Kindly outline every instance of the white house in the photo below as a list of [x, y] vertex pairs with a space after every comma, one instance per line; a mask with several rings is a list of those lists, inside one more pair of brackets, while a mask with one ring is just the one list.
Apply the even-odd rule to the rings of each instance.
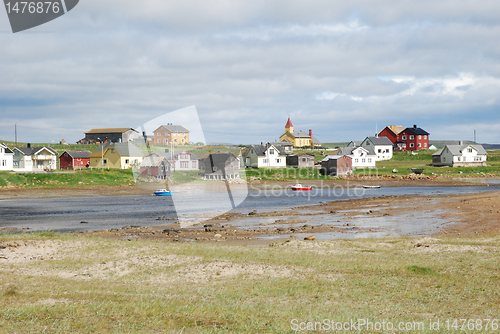
[[392, 158], [393, 154], [393, 143], [386, 137], [367, 137], [361, 144], [360, 146], [365, 148], [368, 150], [373, 150], [376, 156], [376, 161], [384, 160], [388, 160]]
[[175, 171], [192, 171], [200, 169], [199, 160], [198, 156], [192, 153], [185, 150], [174, 151], [173, 162], [174, 162], [173, 166]]
[[352, 169], [363, 168], [375, 168], [377, 156], [375, 154], [372, 147], [368, 148], [362, 147], [361, 146], [357, 147], [353, 145], [352, 146], [344, 147], [339, 148], [337, 155], [346, 155], [352, 158]]
[[13, 159], [13, 170], [22, 171], [32, 171], [51, 170], [55, 170], [57, 165], [57, 152], [49, 147], [31, 147], [28, 143], [28, 147], [20, 147], [22, 148], [15, 147], [13, 150], [14, 154]]
[[286, 168], [286, 154], [281, 146], [276, 144], [266, 143], [268, 144], [254, 145], [250, 146], [243, 155], [247, 167], [260, 168]]
[[14, 154], [13, 151], [8, 148], [5, 144], [0, 144], [0, 171], [11, 170], [13, 170], [13, 158]]
[[438, 166], [485, 166], [487, 158], [487, 153], [482, 145], [474, 144], [465, 145], [446, 145], [444, 148], [433, 154], [433, 165]]

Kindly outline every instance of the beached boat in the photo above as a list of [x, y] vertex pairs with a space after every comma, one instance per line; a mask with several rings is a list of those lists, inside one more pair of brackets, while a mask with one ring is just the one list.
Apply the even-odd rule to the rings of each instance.
[[363, 185], [363, 188], [368, 189], [377, 189], [382, 187], [378, 185], [377, 185]]
[[173, 195], [173, 192], [169, 191], [165, 189], [158, 189], [160, 190], [156, 190], [154, 193], [155, 196], [168, 196]]
[[308, 191], [312, 190], [312, 187], [308, 186], [304, 186], [300, 184], [297, 184], [291, 187], [291, 189], [295, 191]]

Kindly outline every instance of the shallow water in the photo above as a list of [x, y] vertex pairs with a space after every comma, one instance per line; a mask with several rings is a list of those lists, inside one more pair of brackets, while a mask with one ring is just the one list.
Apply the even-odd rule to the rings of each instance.
[[[178, 217], [171, 197], [141, 196], [114, 196], [109, 197], [85, 197], [57, 199], [0, 200], [0, 228], [12, 227], [33, 230], [75, 231], [120, 228], [126, 226], [147, 226], [162, 225], [174, 222]], [[323, 189], [312, 192], [293, 192], [289, 190], [250, 191], [247, 198], [233, 210], [244, 214], [256, 209], [258, 212], [273, 211], [281, 211], [297, 207], [353, 198], [414, 194], [421, 195], [472, 193], [499, 190], [500, 186], [478, 187], [470, 186], [468, 187], [391, 187], [376, 189], [351, 189], [342, 192], [338, 189]], [[185, 207], [190, 207], [189, 211], [183, 213], [184, 218], [198, 220], [228, 211], [225, 201], [227, 194], [213, 193], [208, 201], [206, 194], [181, 194], [177, 195], [176, 203], [184, 203]], [[384, 221], [374, 222], [375, 226], [384, 227]], [[414, 232], [403, 228], [399, 233], [412, 233]], [[328, 224], [328, 218], [323, 217], [324, 222]], [[361, 225], [371, 223], [360, 221]]]

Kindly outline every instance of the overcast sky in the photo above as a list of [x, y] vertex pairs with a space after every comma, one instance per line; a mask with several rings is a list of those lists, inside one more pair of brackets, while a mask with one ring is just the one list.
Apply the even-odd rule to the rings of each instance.
[[82, 0], [71, 12], [51, 22], [24, 32], [12, 34], [5, 9], [0, 11], [0, 140], [14, 140], [14, 123], [18, 123], [18, 140], [24, 142], [76, 141], [84, 137], [84, 132], [93, 128], [110, 127], [133, 127], [177, 109], [196, 105], [207, 142], [253, 143], [276, 140], [283, 132], [288, 115], [297, 130], [311, 130], [321, 142], [361, 140], [390, 124], [408, 127], [416, 124], [431, 133], [431, 139], [472, 140], [476, 128], [478, 142], [500, 143], [500, 10], [499, 1], [425, 0], [414, 1], [252, 0], [185, 0], [181, 1], [159, 0]]

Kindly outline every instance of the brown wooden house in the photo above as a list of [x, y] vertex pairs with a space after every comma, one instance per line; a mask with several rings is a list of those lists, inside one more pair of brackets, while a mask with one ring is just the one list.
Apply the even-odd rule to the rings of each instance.
[[321, 167], [320, 171], [322, 175], [339, 176], [350, 174], [352, 173], [352, 158], [348, 156], [344, 155], [343, 156], [339, 155], [335, 155], [333, 156], [328, 156], [323, 159], [321, 163]]

